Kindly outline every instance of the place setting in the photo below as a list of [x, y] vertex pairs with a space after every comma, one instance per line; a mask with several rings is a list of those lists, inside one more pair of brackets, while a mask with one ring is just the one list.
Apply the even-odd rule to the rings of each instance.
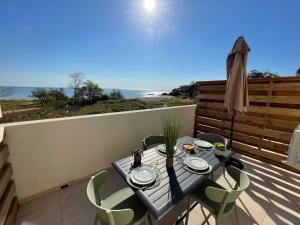
[[212, 166], [208, 164], [209, 163], [205, 160], [193, 154], [197, 153], [195, 152], [196, 146], [197, 145], [193, 144], [187, 143], [182, 146], [185, 153], [185, 154], [181, 159], [182, 164], [185, 169], [193, 173], [200, 174], [206, 174], [211, 172], [212, 168]]
[[160, 184], [161, 180], [161, 174], [159, 169], [153, 166], [149, 165], [140, 165], [142, 166], [132, 168], [126, 178], [127, 183], [134, 188], [144, 190], [151, 189], [158, 186]]
[[207, 174], [211, 172], [212, 170], [212, 166], [204, 159], [194, 156], [188, 156], [182, 159], [183, 168], [184, 168], [189, 171], [193, 173], [200, 174]]
[[[156, 149], [157, 153], [161, 155], [165, 156], [167, 155], [166, 150], [166, 146], [165, 144], [161, 144], [157, 146]], [[179, 155], [181, 152], [177, 145], [175, 146], [174, 147], [174, 155], [173, 155], [174, 157]]]
[[209, 150], [213, 148], [215, 146], [209, 142], [202, 140], [196, 139], [196, 141], [195, 139], [193, 143], [196, 147], [197, 148], [203, 149], [205, 150]]

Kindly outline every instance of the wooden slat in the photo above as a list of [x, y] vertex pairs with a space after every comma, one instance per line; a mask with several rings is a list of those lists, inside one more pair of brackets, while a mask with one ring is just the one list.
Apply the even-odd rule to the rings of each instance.
[[0, 200], [2, 196], [3, 195], [6, 188], [8, 184], [11, 179], [12, 173], [12, 169], [11, 164], [8, 164], [4, 165], [2, 169], [0, 171]]
[[[289, 133], [284, 132], [275, 130], [266, 129], [240, 124], [235, 123], [234, 128], [237, 131], [243, 133], [250, 134], [254, 136], [262, 136], [267, 137], [272, 140], [279, 140], [283, 142], [284, 143], [288, 143], [290, 142], [291, 134]], [[222, 121], [220, 120], [203, 117], [202, 117], [198, 120], [203, 124], [214, 126], [221, 128], [225, 128], [229, 130], [231, 126], [231, 123], [226, 121]]]
[[4, 225], [7, 217], [8, 213], [9, 210], [13, 199], [15, 195], [15, 186], [13, 181], [11, 181], [8, 185], [2, 198], [0, 202], [0, 225]]
[[272, 83], [274, 84], [270, 85], [270, 89], [273, 91], [287, 91], [287, 90], [291, 92], [300, 91], [300, 83]]
[[[249, 95], [249, 101], [252, 102], [274, 103], [291, 104], [300, 104], [300, 96], [292, 96], [294, 97], [288, 96], [273, 96], [255, 95]], [[218, 100], [220, 101], [221, 99], [223, 102], [225, 97], [224, 94], [199, 94], [198, 97], [199, 99]]]
[[215, 109], [225, 110], [224, 105], [224, 103], [207, 102], [202, 101], [201, 101], [197, 103], [198, 108], [202, 108]]
[[281, 161], [286, 159], [286, 157], [278, 154], [274, 154], [274, 153], [262, 150], [260, 150], [256, 147], [249, 145], [248, 145], [238, 142], [233, 141], [232, 146], [235, 149], [240, 149], [242, 150], [258, 156], [267, 159], [272, 158], [272, 160], [277, 162], [281, 162]]
[[[247, 112], [259, 113], [263, 114], [280, 115], [295, 117], [300, 117], [300, 110], [298, 109], [282, 108], [276, 107], [272, 107], [254, 106], [251, 106], [247, 107]], [[223, 109], [224, 111], [224, 105], [223, 103], [207, 102], [199, 102], [198, 105], [198, 107], [206, 108], [211, 109]]]
[[[202, 91], [207, 92], [220, 91], [225, 93], [226, 89], [226, 85], [222, 85], [223, 84], [219, 85], [201, 85], [200, 88], [201, 93]], [[269, 84], [248, 84], [248, 91], [255, 91], [259, 90], [261, 91], [265, 91], [269, 90], [270, 86]], [[282, 89], [280, 88], [279, 90], [284, 90]], [[285, 90], [287, 89], [283, 89]]]
[[298, 109], [281, 108], [273, 107], [265, 107], [255, 106], [251, 106], [249, 107], [248, 108], [248, 112], [265, 113], [265, 114], [278, 115], [292, 116], [296, 117], [300, 117], [300, 110]]
[[[257, 83], [249, 83], [248, 86], [248, 90], [251, 91], [258, 91], [256, 90], [263, 91], [269, 91], [267, 90], [276, 91], [282, 91], [299, 92], [300, 90], [300, 83], [272, 83], [274, 84], [264, 83], [261, 84]], [[201, 91], [221, 91], [225, 92], [226, 90], [226, 86], [225, 84], [213, 85], [214, 84], [208, 85], [203, 85], [203, 84], [199, 87]]]
[[4, 145], [0, 146], [0, 170], [6, 162], [7, 159], [9, 154], [8, 152], [8, 148], [7, 145]]
[[203, 99], [218, 100], [224, 100], [224, 94], [200, 94], [197, 96], [199, 99]]
[[[249, 144], [256, 146], [261, 146], [266, 149], [285, 155], [287, 151], [289, 146], [285, 144], [269, 140], [263, 139], [257, 137], [251, 136], [245, 134], [234, 132], [233, 135], [233, 140]], [[197, 126], [198, 130], [204, 132], [209, 133], [213, 133], [218, 134], [225, 137], [225, 138], [229, 138], [231, 133], [227, 130], [222, 129], [205, 125], [201, 124], [197, 124]]]
[[276, 103], [293, 104], [300, 104], [300, 96], [292, 96], [294, 97], [288, 96], [264, 96], [254, 95], [250, 95], [249, 97], [249, 101], [252, 102], [257, 102], [272, 103]]
[[[263, 83], [268, 83], [271, 81], [278, 83], [291, 83], [295, 82], [296, 83], [300, 83], [300, 77], [292, 76], [284, 76], [286, 77], [268, 78], [260, 78], [248, 79], [248, 85], [252, 84]], [[200, 85], [200, 87], [203, 85], [226, 85], [226, 80], [212, 80], [210, 81], [199, 81], [196, 83]]]
[[[300, 121], [290, 121], [277, 119], [261, 117], [257, 116], [253, 116], [245, 114], [244, 116], [239, 116], [235, 119], [238, 123], [249, 124], [255, 124], [258, 126], [265, 126], [268, 128], [281, 129], [287, 132], [293, 132], [293, 131], [300, 122]], [[209, 110], [205, 109], [198, 109], [197, 111], [197, 115], [212, 118], [216, 118], [218, 119], [230, 121], [231, 117], [226, 112]]]
[[[4, 126], [2, 125], [0, 125], [0, 146], [2, 144], [4, 137]], [[0, 118], [1, 118], [1, 117], [0, 116]]]
[[226, 85], [200, 85], [199, 87], [200, 91], [224, 91], [225, 93], [226, 89]]
[[14, 225], [16, 220], [17, 214], [17, 213], [19, 206], [18, 201], [16, 197], [15, 196], [13, 200], [10, 208], [4, 225]]

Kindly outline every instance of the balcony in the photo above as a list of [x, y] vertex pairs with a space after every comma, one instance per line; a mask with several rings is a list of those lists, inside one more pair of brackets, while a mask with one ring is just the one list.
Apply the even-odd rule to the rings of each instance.
[[[297, 224], [299, 221], [299, 214], [300, 206], [298, 201], [299, 197], [299, 189], [300, 175], [242, 155], [236, 156], [244, 163], [246, 172], [251, 180], [251, 185], [247, 191], [241, 195], [237, 202], [238, 208], [238, 215], [242, 225], [253, 224], [267, 225], [278, 224]], [[95, 210], [87, 199], [86, 194], [86, 187], [88, 178], [70, 185], [68, 188], [54, 191], [42, 197], [26, 203], [20, 207], [17, 220], [16, 225], [83, 225], [93, 224], [95, 214]], [[209, 213], [198, 205], [191, 211], [189, 225], [210, 224], [216, 224], [214, 219]], [[110, 182], [106, 184], [102, 191], [104, 196], [121, 188], [127, 186], [113, 168], [107, 168], [112, 175]], [[179, 216], [185, 211], [186, 205], [186, 200], [182, 200], [175, 209], [161, 220], [158, 224], [174, 224]], [[229, 187], [232, 182], [227, 174], [223, 177], [220, 170], [215, 172], [218, 183], [225, 187]], [[233, 219], [229, 217], [223, 224], [232, 224]], [[203, 221], [208, 218], [209, 224]]]
[[[88, 201], [85, 190], [89, 177], [99, 171], [106, 169], [112, 174], [112, 179], [107, 183], [102, 191], [105, 196], [127, 185], [111, 166], [111, 162], [122, 158], [131, 154], [131, 150], [141, 146], [141, 140], [146, 136], [152, 134], [161, 134], [161, 121], [164, 116], [171, 115], [183, 122], [184, 126], [182, 136], [193, 136], [196, 128], [199, 132], [200, 122], [207, 120], [203, 108], [199, 117], [196, 113], [200, 110], [194, 105], [190, 106], [170, 107], [166, 108], [102, 114], [55, 119], [13, 123], [4, 125], [5, 133], [5, 142], [9, 150], [8, 162], [11, 164], [13, 173], [12, 178], [15, 183], [17, 196], [20, 206], [17, 214], [16, 225], [80, 225], [94, 224], [95, 209]], [[243, 224], [298, 224], [299, 220], [300, 174], [255, 158], [248, 154], [235, 153], [235, 157], [240, 159], [245, 165], [245, 170], [251, 181], [249, 189], [241, 195], [237, 202], [238, 208], [238, 215]], [[215, 224], [214, 218], [203, 208], [198, 205], [191, 212], [189, 224], [206, 224], [205, 220], [208, 219], [209, 224]], [[182, 199], [173, 210], [158, 222], [158, 224], [175, 224], [178, 218], [186, 212], [186, 199]], [[220, 168], [215, 172], [215, 180], [224, 187], [230, 187], [233, 183], [228, 174], [224, 177]], [[217, 123], [224, 124], [228, 122], [210, 119], [215, 123], [200, 125], [208, 129]], [[232, 224], [232, 217], [223, 224]], [[220, 126], [214, 130], [222, 132]], [[207, 116], [214, 116], [216, 113]]]

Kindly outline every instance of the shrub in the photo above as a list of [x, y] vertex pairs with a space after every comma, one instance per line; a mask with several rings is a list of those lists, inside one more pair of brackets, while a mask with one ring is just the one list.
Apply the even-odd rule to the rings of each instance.
[[119, 100], [124, 99], [124, 97], [120, 90], [114, 89], [113, 89], [110, 94], [109, 97], [111, 99], [115, 100]]
[[105, 101], [110, 99], [109, 98], [108, 94], [105, 93], [104, 92], [100, 98], [101, 101]]
[[103, 91], [102, 88], [99, 87], [98, 84], [95, 83], [91, 81], [87, 80], [87, 82], [86, 80], [81, 88], [81, 90], [83, 94], [85, 101], [87, 101], [89, 103], [94, 103], [99, 100], [100, 100], [102, 95], [103, 95]]
[[57, 107], [61, 107], [66, 105], [68, 101], [68, 97], [65, 95], [64, 90], [63, 88], [58, 88], [56, 89], [51, 89], [48, 91], [49, 101], [51, 106]]
[[296, 72], [296, 76], [300, 76], [300, 67], [299, 67]]
[[36, 88], [32, 90], [31, 93], [30, 97], [33, 97], [38, 104], [46, 104], [47, 102], [48, 96], [48, 92], [46, 88]]
[[248, 74], [248, 78], [250, 79], [255, 78], [274, 78], [279, 77], [278, 73], [266, 72], [262, 72], [257, 70], [253, 70]]
[[64, 90], [63, 88], [52, 89], [40, 88], [36, 88], [32, 90], [31, 93], [30, 97], [33, 97], [38, 104], [50, 106], [55, 107], [61, 107], [68, 103], [68, 97], [65, 95]]

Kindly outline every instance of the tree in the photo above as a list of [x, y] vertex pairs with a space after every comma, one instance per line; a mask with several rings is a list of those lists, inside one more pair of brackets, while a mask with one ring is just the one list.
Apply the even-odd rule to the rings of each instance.
[[267, 72], [263, 72], [256, 70], [252, 70], [252, 72], [251, 70], [249, 74], [248, 72], [248, 77], [249, 79], [256, 78], [274, 78], [279, 77], [278, 73]]
[[103, 93], [102, 87], [101, 89], [99, 86], [99, 85], [89, 80], [86, 80], [81, 88], [83, 94], [86, 101], [90, 103], [93, 103], [97, 101], [98, 100], [100, 100]]
[[38, 104], [55, 107], [60, 107], [64, 106], [67, 102], [68, 101], [68, 97], [65, 95], [64, 90], [63, 88], [52, 89], [40, 88], [36, 88], [32, 90], [31, 93], [30, 97], [33, 97]]
[[300, 76], [300, 65], [296, 72], [296, 76]]
[[120, 90], [114, 89], [113, 89], [109, 95], [109, 98], [115, 100], [119, 100], [124, 99], [124, 97]]
[[57, 88], [55, 89], [50, 89], [48, 92], [48, 99], [49, 105], [57, 107], [61, 107], [66, 105], [68, 101], [68, 98], [64, 92], [64, 89], [62, 88]]
[[48, 94], [48, 92], [46, 88], [34, 88], [31, 92], [30, 98], [31, 97], [33, 97], [38, 104], [43, 104], [41, 105], [47, 104]]
[[83, 83], [83, 79], [84, 75], [82, 72], [75, 72], [69, 75], [69, 76], [71, 80], [69, 83], [69, 85], [74, 91], [74, 96], [75, 101], [80, 102], [82, 101], [82, 94], [80, 90], [81, 87]]

